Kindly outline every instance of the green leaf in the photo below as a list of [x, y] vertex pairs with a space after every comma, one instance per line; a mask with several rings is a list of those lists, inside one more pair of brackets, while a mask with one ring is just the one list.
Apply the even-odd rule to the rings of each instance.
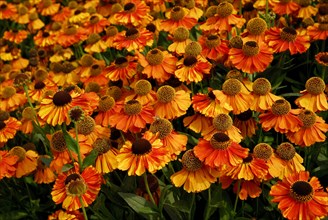
[[64, 127], [62, 127], [62, 130], [66, 144], [68, 149], [76, 153], [77, 155], [79, 151], [78, 148], [79, 150], [79, 148], [78, 144], [74, 138], [73, 140], [73, 137], [68, 133]]
[[170, 217], [169, 219], [179, 220], [183, 220], [184, 219], [180, 213], [179, 214], [178, 208], [180, 207], [171, 206], [173, 205], [164, 204], [164, 209], [169, 216]]
[[318, 177], [319, 178], [324, 176], [328, 174], [328, 164], [324, 164], [322, 165], [321, 165], [312, 170], [313, 175]]
[[54, 158], [41, 157], [41, 161], [48, 167], [50, 166], [50, 164], [53, 159]]
[[165, 201], [170, 197], [168, 196], [172, 191], [169, 190], [173, 188], [173, 186], [172, 185], [168, 185], [166, 186], [162, 189], [161, 188], [161, 193], [159, 203], [159, 209], [162, 210], [164, 206]]
[[6, 220], [7, 219], [13, 220], [26, 219], [29, 215], [28, 213], [20, 211], [11, 211], [13, 212], [8, 212], [0, 214], [0, 219]]
[[62, 172], [66, 172], [74, 167], [72, 164], [65, 164], [62, 168]]
[[140, 215], [148, 219], [159, 219], [160, 217], [160, 215], [157, 209], [153, 204], [149, 202], [144, 198], [131, 193], [125, 193], [119, 192], [118, 194], [125, 200], [132, 209]]
[[83, 161], [82, 169], [83, 169], [89, 166], [94, 164], [96, 159], [98, 155], [98, 153], [94, 148], [90, 153]]

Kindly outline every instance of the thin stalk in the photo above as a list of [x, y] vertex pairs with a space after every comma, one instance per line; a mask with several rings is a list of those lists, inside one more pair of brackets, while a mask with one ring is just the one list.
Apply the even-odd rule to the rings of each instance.
[[208, 190], [208, 202], [206, 203], [208, 203], [204, 218], [205, 220], [209, 219], [210, 216], [209, 215], [210, 213], [209, 212], [210, 208], [209, 208], [211, 205], [211, 186]]
[[[68, 148], [67, 150], [69, 155], [73, 163], [73, 165], [75, 161], [73, 156], [70, 150]], [[64, 123], [63, 122], [63, 127], [66, 131], [67, 129], [66, 128], [66, 124]]]
[[238, 180], [238, 185], [236, 197], [234, 207], [234, 213], [236, 213], [237, 206], [238, 202], [240, 189], [241, 181], [242, 180]]
[[325, 82], [325, 78], [327, 66], [324, 66], [323, 69], [322, 74], [322, 78]]
[[80, 201], [83, 213], [84, 217], [84, 220], [88, 220], [88, 219], [85, 208], [84, 204], [82, 200], [82, 197], [81, 196], [77, 196], [79, 197], [79, 201]]
[[150, 199], [155, 206], [157, 206], [157, 205], [151, 193], [149, 186], [146, 171], [143, 175], [144, 179], [144, 183], [145, 183], [146, 190], [150, 198]]
[[119, 130], [121, 136], [124, 142], [126, 142], [126, 140], [121, 130]]
[[78, 135], [78, 131], [76, 122], [74, 122], [75, 134], [75, 138], [77, 143], [78, 157], [78, 162], [81, 170], [82, 166], [82, 160], [81, 155], [79, 142]]
[[32, 108], [35, 119], [36, 122], [39, 127], [41, 127], [37, 117], [37, 115], [35, 111], [34, 107], [29, 96], [29, 94], [28, 90], [27, 85], [25, 85], [23, 86], [24, 90], [29, 106]]

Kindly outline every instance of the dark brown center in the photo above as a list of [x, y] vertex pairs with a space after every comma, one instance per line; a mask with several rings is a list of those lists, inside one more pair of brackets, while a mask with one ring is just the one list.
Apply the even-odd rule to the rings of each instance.
[[72, 96], [71, 98], [70, 94], [65, 91], [60, 91], [56, 93], [53, 97], [53, 101], [54, 105], [59, 106], [63, 106], [71, 102], [72, 100]]
[[143, 139], [139, 139], [135, 141], [134, 142], [132, 145], [132, 153], [138, 155], [142, 155], [147, 153], [151, 151], [152, 147], [152, 146], [148, 140], [141, 138]]

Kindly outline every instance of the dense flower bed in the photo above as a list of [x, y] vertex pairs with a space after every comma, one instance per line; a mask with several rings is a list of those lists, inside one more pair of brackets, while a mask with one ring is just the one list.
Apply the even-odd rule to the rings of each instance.
[[327, 76], [328, 56], [326, 43], [328, 32], [328, 0], [228, 0], [224, 1], [192, 0], [169, 1], [155, 0], [96, 0], [92, 1], [42, 0], [0, 1], [0, 219], [267, 219], [320, 219], [328, 216], [328, 149], [326, 140], [328, 128]]

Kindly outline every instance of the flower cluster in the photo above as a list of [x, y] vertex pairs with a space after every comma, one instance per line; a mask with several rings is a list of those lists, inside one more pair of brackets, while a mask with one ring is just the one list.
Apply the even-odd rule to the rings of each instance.
[[[328, 130], [327, 118], [328, 100], [326, 69], [328, 65], [327, 39], [328, 33], [328, 4], [326, 0], [315, 1], [307, 0], [242, 0], [229, 1], [185, 0], [178, 1], [132, 0], [109, 1], [105, 0], [79, 1], [26, 0], [22, 1], [0, 1], [0, 181], [33, 178], [34, 183], [50, 187], [52, 202], [62, 208], [51, 209], [48, 219], [88, 219], [88, 207], [109, 195], [107, 191], [125, 186], [122, 179], [135, 177], [140, 181], [135, 194], [143, 196], [156, 205], [161, 203], [160, 188], [170, 185], [194, 194], [207, 190], [210, 199], [213, 185], [236, 195], [235, 214], [238, 201], [259, 198], [268, 185], [272, 199], [264, 202], [279, 203], [278, 208], [284, 217], [290, 219], [314, 219], [328, 216], [328, 193], [315, 176], [310, 178], [311, 167], [317, 172], [328, 158], [324, 149]], [[130, 192], [130, 188], [117, 193]], [[321, 162], [315, 159], [321, 154]]]

